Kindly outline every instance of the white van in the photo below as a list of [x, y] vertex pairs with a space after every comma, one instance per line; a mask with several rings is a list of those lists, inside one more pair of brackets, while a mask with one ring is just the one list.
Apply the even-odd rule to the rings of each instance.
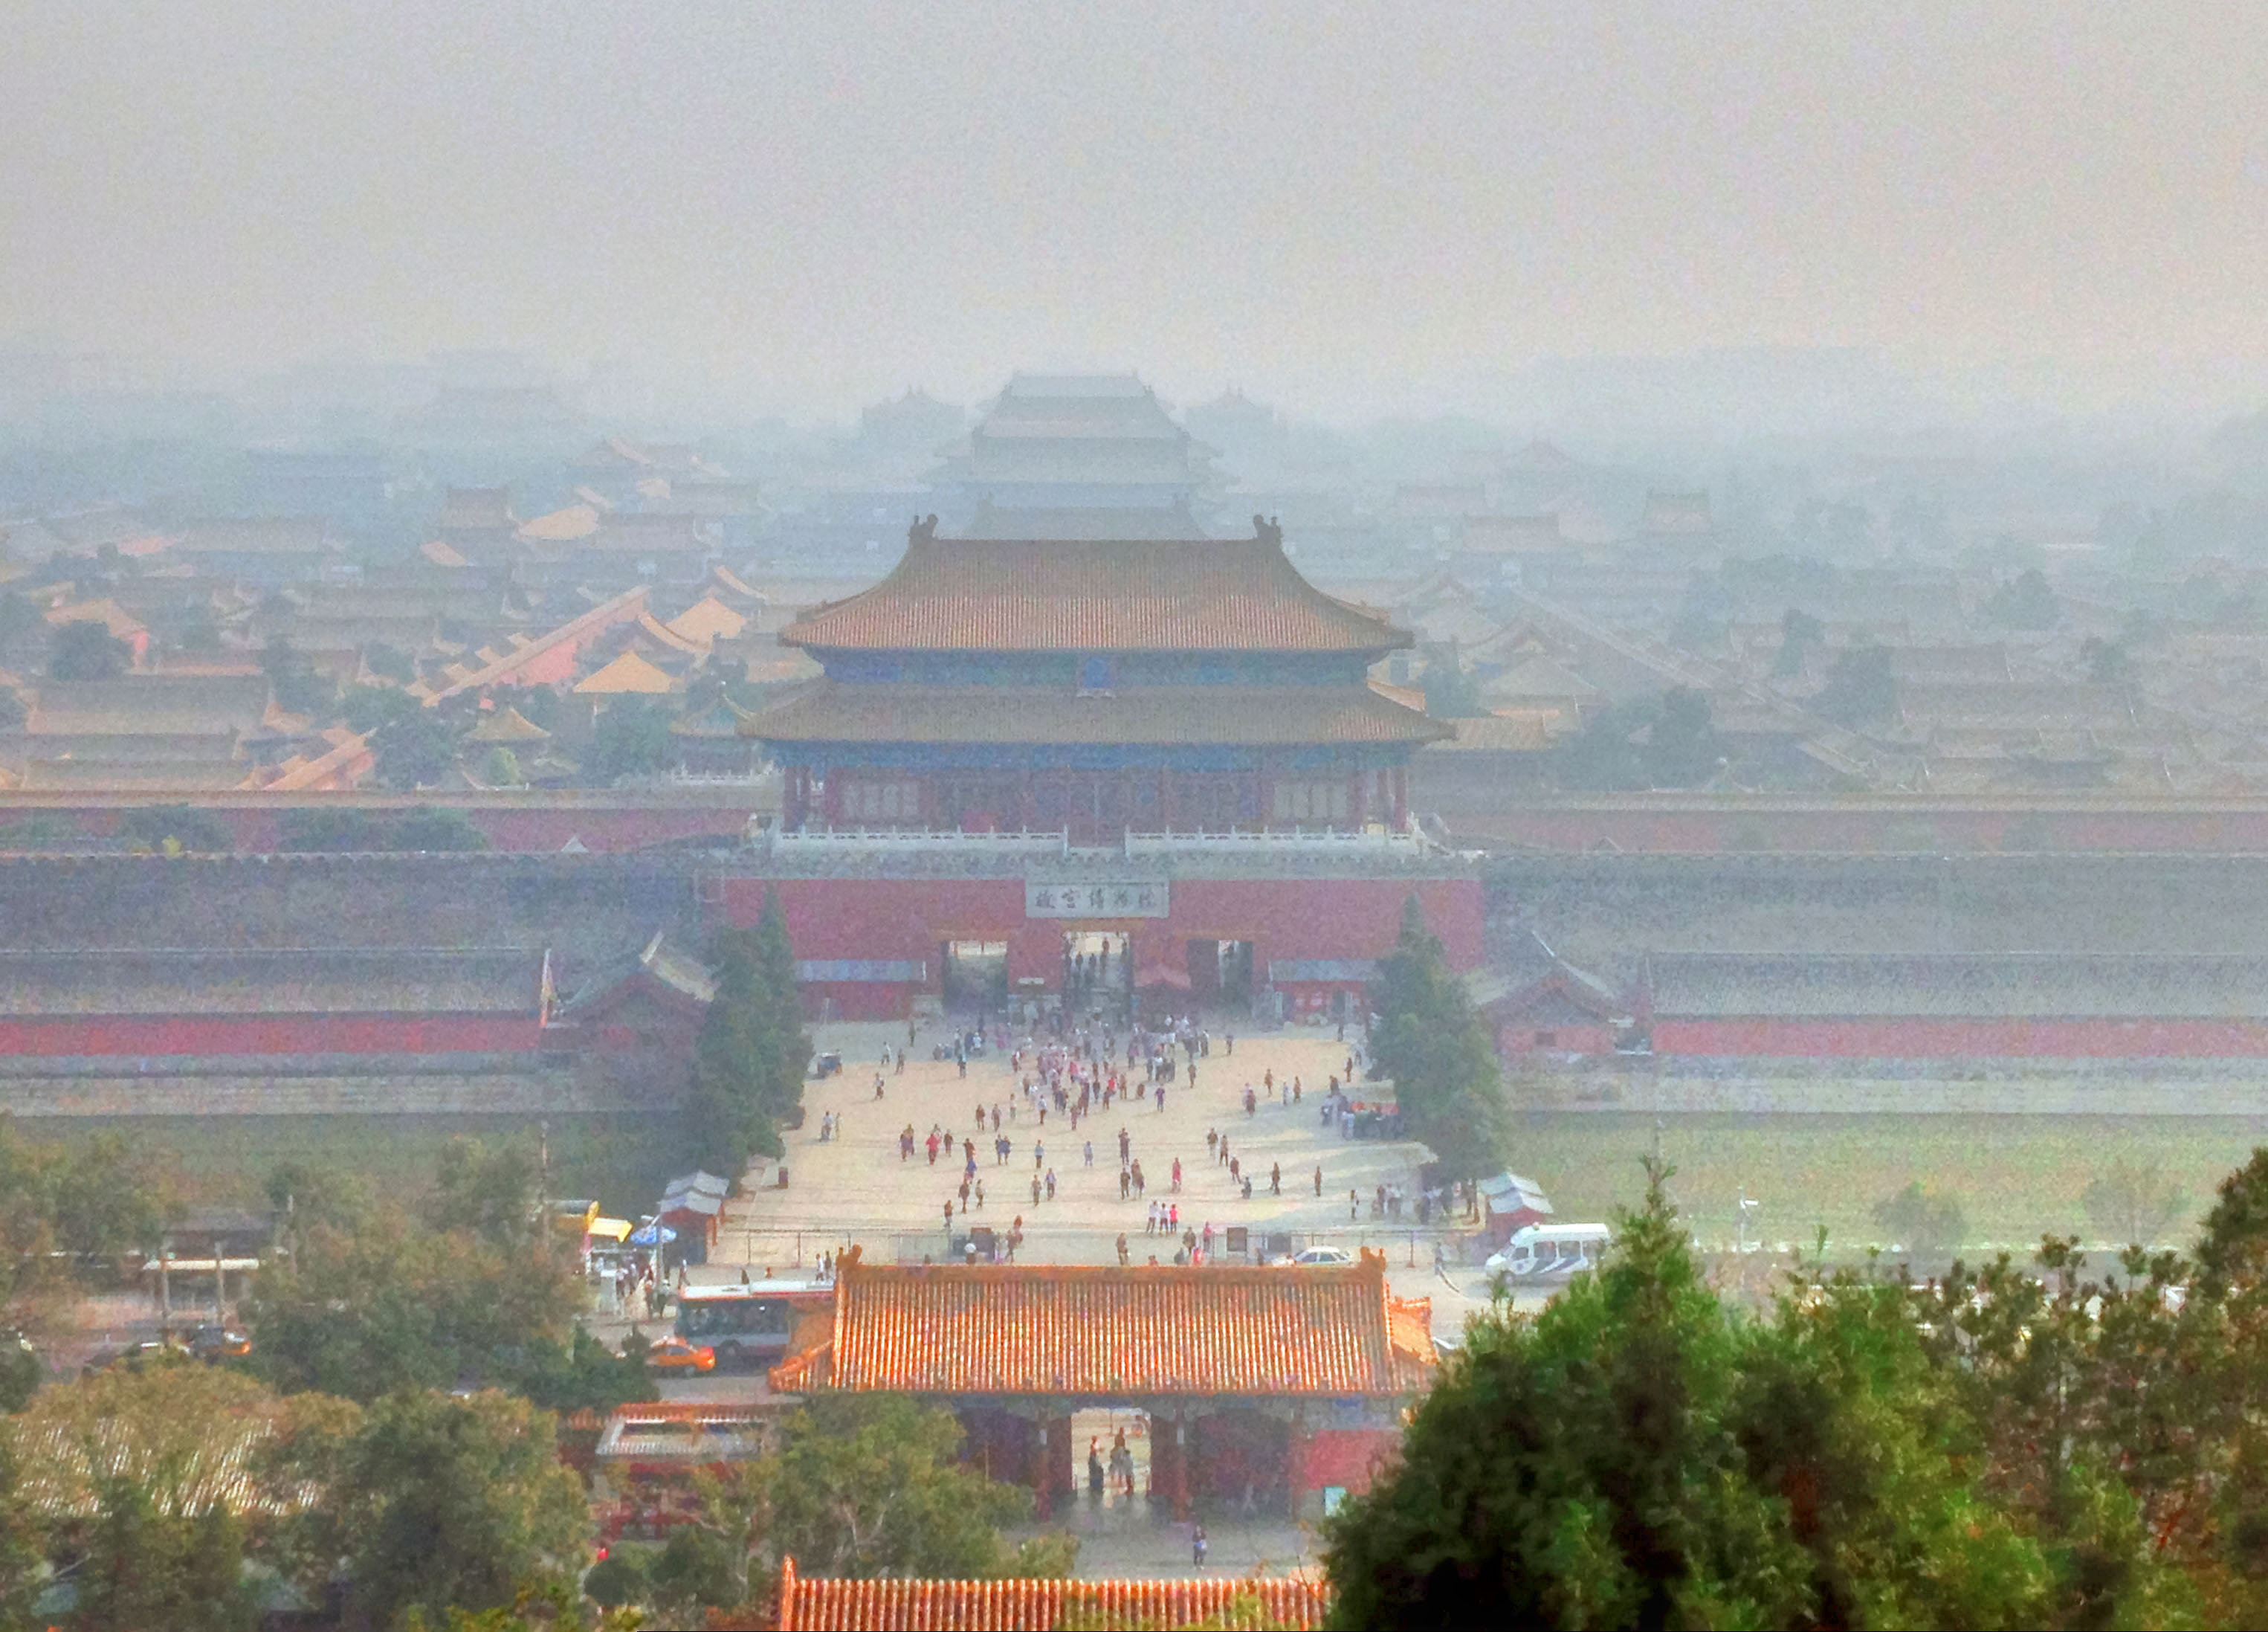
[[1612, 1235], [1609, 1226], [1602, 1224], [1525, 1226], [1513, 1233], [1503, 1250], [1489, 1258], [1484, 1266], [1491, 1276], [1522, 1281], [1566, 1279], [1580, 1272], [1595, 1270]]

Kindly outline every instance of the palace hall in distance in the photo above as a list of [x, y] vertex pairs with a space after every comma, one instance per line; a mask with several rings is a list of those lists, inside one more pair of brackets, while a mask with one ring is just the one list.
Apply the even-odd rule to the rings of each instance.
[[1407, 778], [1413, 752], [1448, 735], [1413, 695], [1372, 680], [1371, 668], [1412, 639], [1376, 613], [1322, 594], [1288, 560], [1278, 528], [1256, 516], [1249, 537], [1067, 538], [945, 537], [933, 517], [915, 523], [898, 566], [872, 589], [808, 612], [780, 636], [817, 661], [823, 676], [743, 724], [785, 777], [782, 814], [747, 863], [705, 885], [729, 921], [754, 923], [767, 890], [780, 896], [814, 1011], [847, 1018], [902, 1015], [924, 996], [981, 1007], [1079, 980], [1092, 988], [1176, 1003], [1280, 1003], [1287, 1015], [1348, 1014], [1397, 934], [1405, 902], [1415, 896], [1459, 970], [1481, 962], [1483, 904], [1476, 869], [1412, 823]]

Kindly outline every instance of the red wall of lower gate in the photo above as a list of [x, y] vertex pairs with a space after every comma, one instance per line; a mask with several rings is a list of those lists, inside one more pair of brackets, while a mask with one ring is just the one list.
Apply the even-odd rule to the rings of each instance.
[[1890, 1018], [1800, 1019], [1763, 1017], [1696, 1020], [1655, 1017], [1651, 1032], [1655, 1054], [1729, 1058], [1944, 1059], [2009, 1057], [2070, 1058], [2212, 1058], [2268, 1056], [2268, 1024], [2240, 1020], [1960, 1018], [1918, 1020]]
[[1296, 1486], [1302, 1490], [1317, 1490], [1336, 1486], [1357, 1495], [1367, 1492], [1377, 1472], [1390, 1465], [1400, 1452], [1401, 1435], [1391, 1429], [1321, 1429], [1305, 1437], [1300, 1448], [1301, 1463]]
[[[1060, 971], [1063, 932], [1086, 926], [1131, 932], [1136, 968], [1184, 969], [1189, 940], [1251, 941], [1263, 974], [1270, 959], [1376, 959], [1392, 949], [1405, 899], [1417, 895], [1453, 966], [1469, 971], [1483, 961], [1484, 895], [1476, 879], [1212, 880], [1176, 882], [1171, 886], [1170, 916], [1162, 919], [1027, 919], [1021, 879], [951, 880], [850, 879], [767, 881], [737, 876], [719, 881], [725, 921], [747, 927], [757, 920], [767, 889], [777, 890], [798, 958], [802, 960], [902, 959], [927, 965], [926, 989], [937, 989], [939, 942], [953, 941], [1006, 942], [1011, 978], [1055, 980]], [[902, 1013], [909, 988], [873, 983], [833, 983], [806, 989], [806, 996], [830, 998], [844, 1016], [882, 1017]]]

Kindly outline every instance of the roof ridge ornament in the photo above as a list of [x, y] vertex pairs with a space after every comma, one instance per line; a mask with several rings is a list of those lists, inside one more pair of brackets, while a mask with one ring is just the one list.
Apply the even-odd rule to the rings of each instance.
[[1265, 546], [1280, 550], [1283, 543], [1283, 530], [1278, 519], [1264, 518], [1256, 513], [1252, 519], [1256, 541]]
[[935, 543], [939, 517], [933, 512], [925, 516], [917, 516], [909, 526], [908, 538], [909, 547]]

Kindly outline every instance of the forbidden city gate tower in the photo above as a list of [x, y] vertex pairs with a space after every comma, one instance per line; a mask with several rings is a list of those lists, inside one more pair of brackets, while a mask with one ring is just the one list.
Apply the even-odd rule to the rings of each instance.
[[824, 676], [744, 725], [783, 770], [784, 817], [747, 871], [716, 882], [726, 917], [751, 921], [767, 886], [780, 891], [809, 995], [843, 1016], [900, 1014], [916, 994], [939, 992], [954, 959], [999, 968], [999, 985], [1061, 988], [1068, 969], [1099, 976], [1114, 950], [1116, 980], [1200, 1003], [1273, 991], [1293, 1007], [1345, 1001], [1394, 938], [1404, 897], [1416, 892], [1460, 967], [1479, 961], [1479, 894], [1470, 868], [1417, 833], [1407, 802], [1410, 756], [1450, 733], [1406, 698], [1369, 681], [1370, 667], [1411, 638], [1372, 612], [1322, 594], [1291, 566], [1278, 528], [1256, 516], [1251, 538], [1121, 542], [943, 539], [932, 517], [915, 524], [900, 565], [875, 588], [809, 613], [780, 636], [817, 659]]

